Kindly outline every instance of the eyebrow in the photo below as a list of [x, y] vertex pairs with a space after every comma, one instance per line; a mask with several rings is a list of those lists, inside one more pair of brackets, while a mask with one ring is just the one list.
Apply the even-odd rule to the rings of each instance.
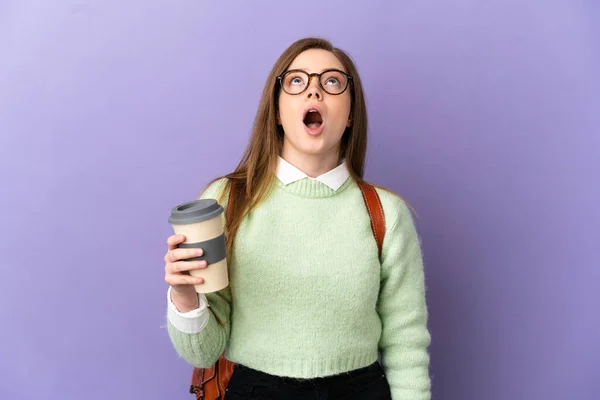
[[[320, 73], [324, 72], [324, 71], [333, 69], [338, 70], [343, 72], [347, 72], [341, 67], [329, 67], [321, 70]], [[289, 70], [301, 70], [307, 73], [311, 73], [305, 68], [294, 68]]]

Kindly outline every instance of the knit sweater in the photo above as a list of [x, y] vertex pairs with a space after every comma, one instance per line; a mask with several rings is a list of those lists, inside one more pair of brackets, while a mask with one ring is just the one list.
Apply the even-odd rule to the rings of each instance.
[[[229, 263], [231, 295], [225, 290], [207, 295], [211, 314], [207, 326], [199, 333], [189, 334], [179, 331], [167, 320], [169, 336], [178, 354], [192, 365], [203, 368], [212, 366], [224, 351], [229, 360], [273, 375], [301, 378], [312, 378], [337, 374], [364, 367], [376, 361], [380, 350], [384, 370], [391, 388], [393, 400], [429, 400], [430, 392], [427, 315], [422, 257], [418, 238], [409, 209], [401, 199], [388, 191], [377, 189], [387, 223], [381, 262], [360, 188], [351, 177], [336, 192], [319, 181], [303, 179], [284, 186], [277, 178], [269, 196], [244, 219], [238, 231]], [[226, 208], [228, 187], [225, 180], [218, 180], [203, 193], [202, 198], [218, 198], [223, 190]]]

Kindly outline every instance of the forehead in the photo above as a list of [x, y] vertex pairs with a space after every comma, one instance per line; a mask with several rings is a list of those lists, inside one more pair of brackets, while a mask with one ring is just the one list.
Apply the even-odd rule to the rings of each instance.
[[345, 71], [345, 69], [337, 57], [332, 53], [328, 51], [320, 49], [309, 49], [299, 54], [293, 61], [288, 69], [303, 69], [310, 73], [315, 72], [320, 72], [326, 69], [334, 68]]

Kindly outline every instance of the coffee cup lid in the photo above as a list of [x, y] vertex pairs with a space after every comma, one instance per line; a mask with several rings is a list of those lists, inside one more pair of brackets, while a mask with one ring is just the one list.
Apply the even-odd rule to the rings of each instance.
[[173, 225], [185, 225], [205, 221], [213, 218], [221, 214], [224, 210], [222, 206], [218, 204], [217, 200], [213, 199], [200, 199], [191, 201], [178, 205], [171, 210], [171, 214], [169, 218], [169, 223]]

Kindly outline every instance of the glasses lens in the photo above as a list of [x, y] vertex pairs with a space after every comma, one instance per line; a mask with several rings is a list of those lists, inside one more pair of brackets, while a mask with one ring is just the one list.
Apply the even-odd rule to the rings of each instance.
[[347, 77], [342, 73], [338, 71], [328, 71], [323, 73], [321, 77], [321, 83], [323, 87], [328, 93], [333, 94], [338, 94], [342, 93], [345, 89], [347, 84]]
[[308, 76], [306, 73], [299, 71], [292, 71], [285, 74], [283, 78], [283, 89], [288, 93], [293, 94], [297, 94], [301, 92], [305, 89], [308, 84]]

